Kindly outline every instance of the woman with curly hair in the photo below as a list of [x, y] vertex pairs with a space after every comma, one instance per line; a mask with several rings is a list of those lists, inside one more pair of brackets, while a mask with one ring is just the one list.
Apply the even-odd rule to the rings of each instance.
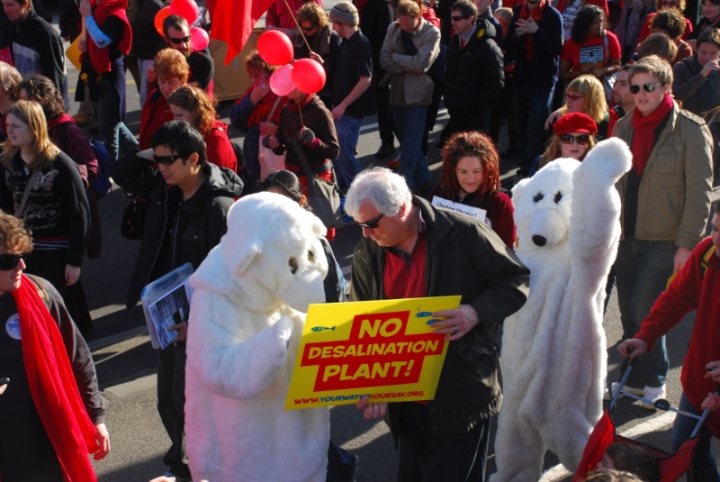
[[512, 247], [515, 241], [516, 233], [513, 217], [513, 207], [509, 196], [500, 190], [499, 163], [499, 155], [491, 139], [486, 135], [476, 131], [457, 133], [450, 137], [443, 149], [443, 157], [440, 182], [436, 195], [452, 201], [486, 210], [486, 221], [508, 246]]
[[228, 134], [227, 125], [217, 119], [215, 108], [205, 92], [200, 88], [193, 86], [182, 86], [173, 92], [167, 99], [171, 111], [175, 120], [183, 120], [188, 122], [202, 134], [206, 145], [207, 155], [207, 160], [217, 165], [237, 172], [237, 159]]
[[616, 35], [606, 29], [606, 19], [604, 11], [595, 5], [586, 5], [580, 9], [572, 26], [571, 35], [564, 44], [560, 62], [560, 75], [563, 80], [570, 81], [582, 75], [589, 74], [601, 79], [618, 71], [621, 64], [621, 49], [619, 41]]

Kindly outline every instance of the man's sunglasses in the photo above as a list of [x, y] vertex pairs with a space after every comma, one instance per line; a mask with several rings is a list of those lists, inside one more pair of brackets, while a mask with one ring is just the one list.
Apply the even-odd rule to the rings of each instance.
[[317, 28], [314, 26], [301, 26], [301, 29], [305, 32], [311, 32]]
[[634, 84], [630, 85], [629, 90], [632, 94], [639, 94], [641, 87], [646, 93], [651, 93], [655, 91], [659, 87], [663, 85], [660, 83], [647, 83], [642, 85]]
[[383, 212], [374, 218], [367, 221], [361, 223], [357, 223], [360, 227], [368, 229], [376, 229], [378, 226], [380, 221], [384, 216]]
[[189, 42], [191, 38], [189, 34], [187, 36], [179, 38], [166, 37], [168, 41], [169, 41], [174, 44], [179, 44]]
[[571, 144], [576, 143], [579, 145], [584, 146], [588, 145], [590, 136], [589, 134], [583, 134], [575, 135], [569, 134], [559, 135], [560, 142], [564, 144]]
[[451, 16], [451, 21], [458, 22], [464, 19], [467, 19], [471, 17], [466, 16]]
[[153, 155], [153, 160], [154, 158], [155, 163], [160, 164], [167, 166], [174, 164], [176, 160], [181, 159], [185, 156], [179, 155], [175, 155], [163, 156]]
[[14, 269], [18, 266], [20, 260], [24, 259], [23, 255], [11, 254], [0, 254], [0, 270], [6, 271]]

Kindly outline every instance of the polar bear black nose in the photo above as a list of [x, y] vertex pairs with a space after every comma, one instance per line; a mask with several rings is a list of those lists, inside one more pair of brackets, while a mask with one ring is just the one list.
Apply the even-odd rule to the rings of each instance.
[[532, 237], [532, 241], [538, 246], [542, 247], [543, 246], [547, 243], [547, 239], [543, 236], [539, 235], [533, 235]]

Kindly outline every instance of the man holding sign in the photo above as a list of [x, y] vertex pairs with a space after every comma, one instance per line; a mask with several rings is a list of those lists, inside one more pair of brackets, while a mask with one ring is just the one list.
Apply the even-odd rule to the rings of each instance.
[[364, 239], [357, 245], [353, 257], [351, 299], [357, 301], [450, 295], [462, 295], [459, 309], [433, 312], [435, 331], [446, 335], [450, 343], [434, 399], [426, 402], [370, 403], [365, 399], [357, 404], [367, 419], [383, 416], [387, 410], [392, 432], [399, 446], [399, 481], [439, 480], [448, 481], [484, 480], [490, 418], [498, 413], [503, 399], [497, 377], [497, 347], [494, 342], [497, 327], [506, 317], [519, 309], [526, 300], [529, 272], [495, 233], [486, 225], [433, 207], [421, 198], [413, 197], [403, 178], [384, 168], [374, 168], [359, 174], [348, 191], [345, 208], [362, 228]]

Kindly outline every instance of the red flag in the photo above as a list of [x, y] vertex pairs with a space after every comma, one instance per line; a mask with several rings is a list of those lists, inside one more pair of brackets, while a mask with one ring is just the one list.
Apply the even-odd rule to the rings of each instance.
[[257, 21], [276, 0], [216, 0], [212, 14], [212, 26], [210, 34], [211, 38], [223, 41], [227, 44], [228, 48], [225, 60], [226, 65], [243, 49]]
[[589, 472], [595, 469], [598, 463], [602, 461], [606, 450], [613, 443], [615, 434], [615, 427], [606, 408], [587, 441], [584, 451], [582, 460], [579, 465], [572, 482], [578, 482], [583, 481]]

